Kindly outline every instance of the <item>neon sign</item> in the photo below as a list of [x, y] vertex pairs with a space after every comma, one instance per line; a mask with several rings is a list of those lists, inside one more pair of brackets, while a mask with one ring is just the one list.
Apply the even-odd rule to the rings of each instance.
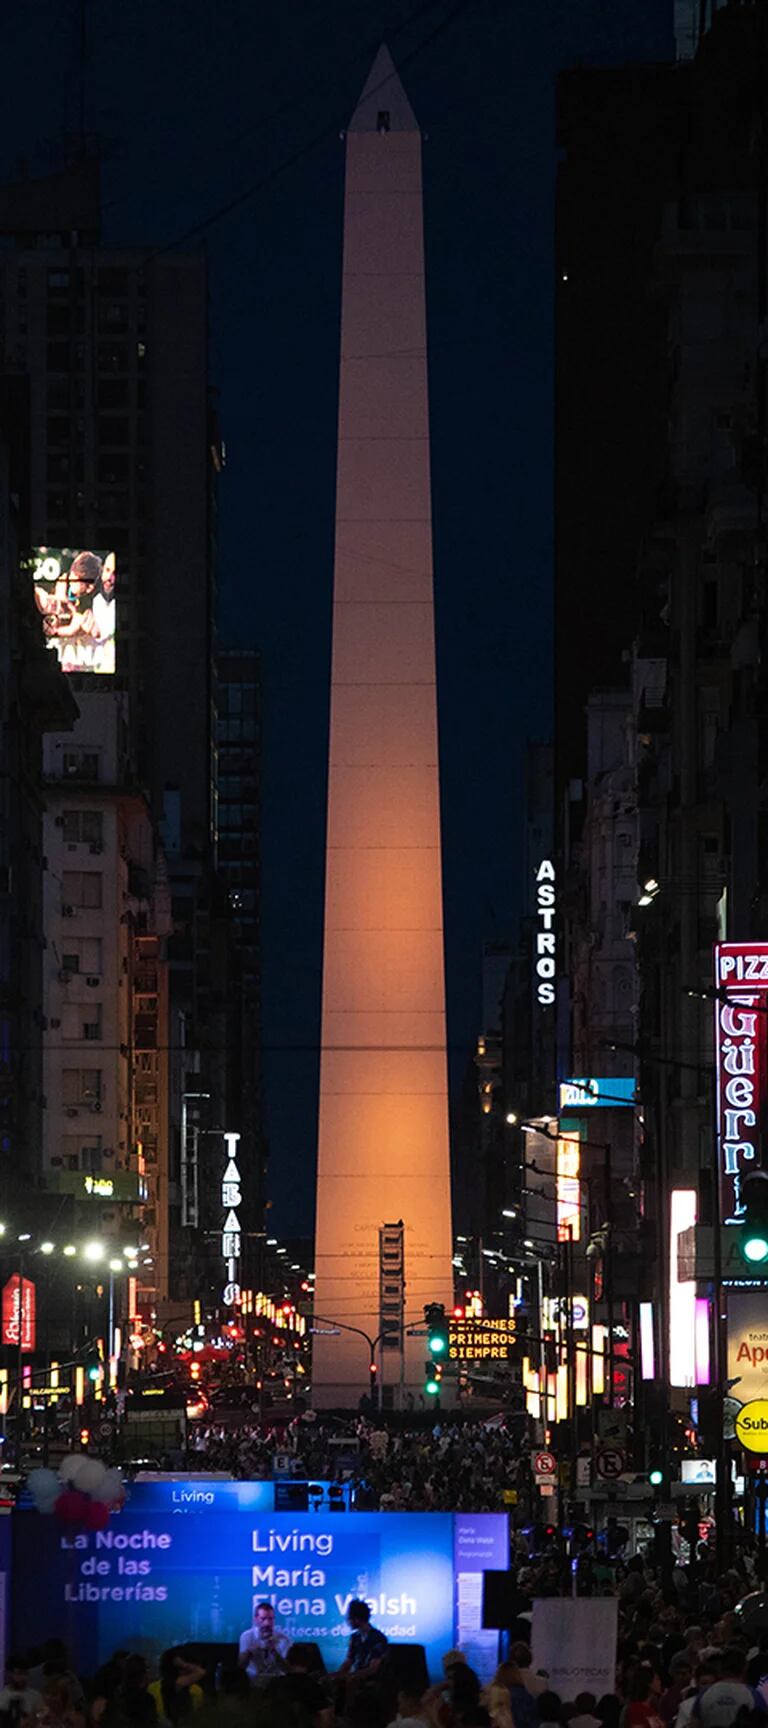
[[238, 1210], [242, 1203], [241, 1179], [236, 1157], [240, 1133], [228, 1132], [223, 1135], [227, 1152], [227, 1161], [221, 1183], [221, 1204], [225, 1215], [222, 1229], [221, 1252], [227, 1266], [227, 1280], [230, 1285], [237, 1283], [237, 1266], [241, 1253], [241, 1230]]
[[761, 1115], [766, 1097], [766, 1052], [768, 1025], [768, 943], [723, 943], [715, 947], [715, 979], [716, 993], [715, 1040], [717, 1087], [717, 1129], [719, 1153], [721, 1220], [726, 1225], [740, 1225], [744, 1210], [741, 1194], [743, 1178], [760, 1166]]
[[551, 1006], [555, 1000], [556, 949], [555, 923], [556, 905], [555, 882], [555, 868], [552, 860], [544, 859], [536, 870], [536, 932], [535, 951], [536, 995], [539, 1006]]

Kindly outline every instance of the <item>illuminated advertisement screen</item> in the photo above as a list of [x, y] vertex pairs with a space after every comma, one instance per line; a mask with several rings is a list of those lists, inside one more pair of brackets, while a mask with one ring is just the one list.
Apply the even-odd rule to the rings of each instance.
[[481, 1629], [482, 1571], [507, 1567], [508, 1533], [506, 1514], [276, 1513], [261, 1509], [262, 1494], [211, 1492], [210, 1502], [203, 1507], [191, 1497], [198, 1485], [180, 1483], [164, 1492], [135, 1496], [102, 1532], [72, 1533], [32, 1509], [13, 1514], [13, 1633], [23, 1646], [33, 1625], [37, 1640], [60, 1635], [64, 1626], [76, 1671], [90, 1673], [118, 1647], [143, 1653], [154, 1664], [165, 1647], [186, 1642], [235, 1645], [252, 1622], [256, 1603], [272, 1602], [277, 1626], [292, 1641], [318, 1643], [328, 1670], [335, 1670], [344, 1659], [350, 1634], [345, 1615], [352, 1597], [367, 1599], [373, 1621], [392, 1642], [423, 1644], [431, 1676], [439, 1677], [441, 1656], [458, 1642], [485, 1676], [492, 1673], [497, 1659], [498, 1637]]
[[31, 557], [35, 601], [41, 616], [47, 646], [56, 652], [62, 669], [68, 673], [79, 672], [113, 674], [115, 670], [116, 559], [114, 552], [45, 548], [36, 548]]

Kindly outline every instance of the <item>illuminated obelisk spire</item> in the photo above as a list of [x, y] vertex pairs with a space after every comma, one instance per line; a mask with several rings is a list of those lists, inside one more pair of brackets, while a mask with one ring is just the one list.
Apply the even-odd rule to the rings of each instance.
[[[407, 1326], [422, 1325], [426, 1301], [451, 1301], [451, 1231], [438, 755], [432, 577], [430, 471], [420, 130], [387, 50], [381, 48], [347, 133], [341, 344], [316, 1241], [316, 1284], [313, 1395], [315, 1405], [354, 1404], [369, 1385], [366, 1341], [343, 1326], [357, 1327], [374, 1339], [381, 1331], [379, 1230], [403, 1220]], [[421, 1395], [424, 1383], [424, 1336], [405, 1340], [405, 1365], [394, 1348], [381, 1352], [383, 1382], [397, 1405], [403, 1389]]]

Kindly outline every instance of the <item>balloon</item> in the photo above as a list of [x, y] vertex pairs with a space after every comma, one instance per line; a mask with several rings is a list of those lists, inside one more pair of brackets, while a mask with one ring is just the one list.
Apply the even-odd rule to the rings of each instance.
[[39, 1512], [52, 1513], [55, 1502], [61, 1493], [61, 1484], [59, 1478], [53, 1470], [42, 1468], [31, 1471], [27, 1479], [27, 1486], [32, 1496], [35, 1505]]
[[84, 1515], [85, 1528], [92, 1531], [104, 1530], [109, 1522], [109, 1507], [94, 1500], [88, 1500], [86, 1504]]
[[71, 1489], [65, 1489], [59, 1496], [54, 1505], [54, 1514], [61, 1524], [80, 1525], [84, 1524], [86, 1513], [90, 1503], [85, 1495]]
[[89, 1461], [83, 1453], [66, 1456], [62, 1461], [59, 1468], [59, 1475], [62, 1483], [77, 1485], [83, 1465], [87, 1465]]
[[79, 1467], [76, 1475], [70, 1474], [70, 1478], [78, 1489], [98, 1498], [99, 1492], [108, 1473], [106, 1466], [99, 1460], [89, 1456], [85, 1456], [78, 1460]]
[[114, 1468], [106, 1470], [102, 1484], [97, 1490], [90, 1490], [96, 1501], [111, 1506], [122, 1504], [125, 1497], [125, 1489], [119, 1469]]

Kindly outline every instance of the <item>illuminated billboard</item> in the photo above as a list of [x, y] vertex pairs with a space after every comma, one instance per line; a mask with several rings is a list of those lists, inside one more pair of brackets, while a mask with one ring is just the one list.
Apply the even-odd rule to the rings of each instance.
[[115, 673], [116, 561], [114, 552], [48, 548], [44, 547], [33, 550], [31, 561], [36, 606], [41, 615], [47, 646], [56, 652], [62, 669], [68, 673], [80, 672], [111, 674]]
[[164, 1649], [190, 1639], [203, 1644], [237, 1644], [259, 1601], [271, 1602], [279, 1630], [293, 1641], [314, 1643], [331, 1672], [344, 1660], [350, 1636], [345, 1616], [352, 1597], [363, 1595], [375, 1622], [394, 1644], [423, 1644], [431, 1676], [439, 1677], [444, 1651], [458, 1644], [484, 1680], [491, 1677], [497, 1662], [498, 1636], [482, 1628], [482, 1572], [506, 1567], [510, 1548], [506, 1514], [356, 1513], [341, 1517], [324, 1511], [294, 1514], [268, 1511], [264, 1503], [274, 1485], [176, 1480], [137, 1486], [103, 1532], [72, 1531], [31, 1509], [14, 1514], [13, 1637], [22, 1641], [33, 1624], [40, 1639], [53, 1637], [64, 1623], [77, 1671], [104, 1661], [117, 1646], [128, 1646], [155, 1662]]
[[560, 1132], [557, 1140], [556, 1159], [556, 1183], [557, 1235], [558, 1241], [579, 1241], [581, 1236], [580, 1163], [580, 1145], [578, 1132]]
[[766, 1078], [768, 1047], [768, 943], [722, 943], [715, 947], [715, 1041], [717, 1088], [717, 1126], [719, 1153], [721, 1220], [726, 1225], [739, 1225], [743, 1219], [742, 1181], [761, 1166], [762, 1117], [767, 1097]]

